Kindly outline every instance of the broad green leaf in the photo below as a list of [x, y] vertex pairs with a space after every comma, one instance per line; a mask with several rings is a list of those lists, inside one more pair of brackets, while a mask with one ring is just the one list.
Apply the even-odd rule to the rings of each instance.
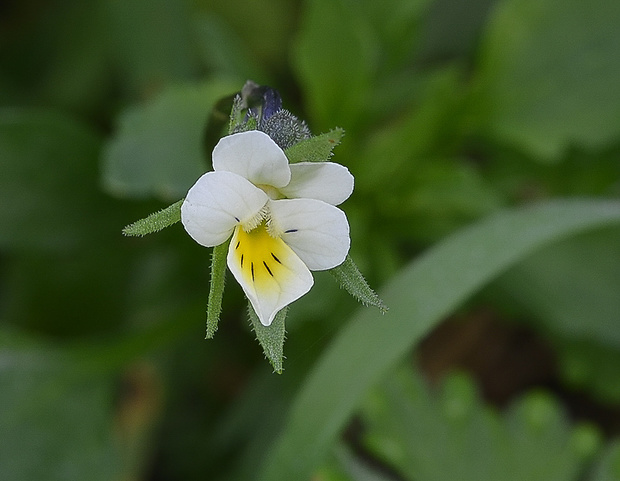
[[388, 307], [383, 302], [380, 298], [370, 287], [349, 255], [341, 265], [334, 268], [329, 271], [336, 279], [345, 290], [360, 302], [365, 305], [378, 308], [384, 313], [388, 311]]
[[332, 151], [339, 143], [344, 134], [344, 129], [336, 128], [327, 133], [321, 134], [302, 141], [290, 147], [285, 151], [290, 163], [303, 162], [321, 162], [329, 160], [332, 155]]
[[515, 309], [529, 319], [534, 319], [548, 333], [556, 347], [559, 371], [565, 380], [572, 388], [586, 390], [592, 395], [607, 402], [617, 402], [620, 398], [620, 372], [618, 368], [620, 357], [620, 336], [619, 331], [620, 293], [620, 228], [609, 228], [595, 231], [569, 239], [543, 250], [524, 260], [499, 278], [490, 289], [496, 300]]
[[97, 160], [101, 142], [100, 137], [83, 124], [61, 113], [47, 110], [23, 109], [0, 109], [0, 157], [3, 166], [0, 178], [0, 245], [5, 247], [34, 248], [69, 248], [97, 238], [107, 227], [115, 206], [97, 190]]
[[372, 78], [376, 69], [377, 51], [368, 20], [364, 16], [356, 3], [349, 0], [313, 0], [306, 2], [302, 17], [303, 20], [293, 53], [293, 64], [304, 89], [312, 119], [310, 124], [320, 129], [324, 129], [334, 125], [346, 125], [349, 129], [358, 124], [370, 96]]
[[285, 320], [288, 308], [286, 307], [279, 311], [276, 315], [270, 326], [263, 326], [251, 305], [248, 305], [248, 312], [252, 327], [263, 350], [266, 357], [272, 365], [276, 373], [281, 374], [283, 370], [283, 357], [284, 359], [283, 348], [286, 334], [285, 327]]
[[532, 317], [536, 318], [547, 329], [562, 337], [594, 341], [620, 349], [620, 229], [612, 228], [589, 233], [569, 239], [543, 250], [524, 260], [498, 279], [497, 284], [507, 297], [514, 301]]
[[4, 480], [23, 481], [42, 479], [53, 481], [78, 481], [82, 480], [105, 481], [122, 478], [120, 450], [112, 431], [115, 390], [112, 380], [81, 374], [78, 366], [60, 352], [37, 346], [7, 345], [3, 337], [2, 360], [0, 371], [0, 449], [3, 458], [0, 464], [0, 478]]
[[485, 129], [541, 158], [558, 158], [570, 145], [579, 144], [592, 149], [604, 147], [617, 139], [620, 132], [620, 95], [616, 87], [620, 73], [620, 31], [617, 27], [620, 22], [620, 2], [605, 0], [594, 0], [590, 2], [571, 0], [560, 2], [553, 0], [508, 0], [498, 3], [482, 40], [479, 77], [480, 97], [477, 104], [482, 105]]
[[367, 446], [407, 479], [419, 481], [443, 481], [453, 479], [464, 481], [492, 480], [497, 481], [527, 480], [532, 481], [574, 481], [596, 452], [600, 442], [600, 433], [588, 425], [571, 426], [559, 405], [551, 396], [541, 393], [531, 393], [518, 400], [507, 413], [499, 416], [493, 408], [485, 406], [478, 396], [471, 380], [463, 374], [452, 374], [445, 379], [440, 392], [432, 393], [419, 376], [407, 367], [390, 376], [365, 404], [362, 414], [366, 431]]
[[209, 153], [204, 150], [203, 139], [207, 120], [214, 105], [221, 98], [238, 90], [239, 85], [228, 82], [212, 81], [200, 85], [171, 87], [144, 105], [132, 107], [122, 114], [116, 134], [107, 143], [103, 158], [103, 182], [108, 190], [120, 196], [138, 197], [157, 196], [166, 199], [177, 199], [184, 196], [189, 188], [208, 168]]
[[381, 290], [381, 296], [390, 309], [384, 316], [374, 309], [361, 309], [340, 332], [318, 361], [302, 386], [289, 411], [286, 425], [265, 462], [259, 479], [273, 481], [308, 478], [327, 453], [343, 426], [358, 406], [366, 392], [434, 326], [492, 279], [520, 260], [548, 244], [590, 229], [620, 223], [620, 203], [611, 201], [562, 200], [501, 212], [451, 236], [408, 265]]
[[211, 269], [210, 286], [207, 309], [206, 334], [207, 339], [212, 338], [217, 330], [220, 316], [223, 296], [224, 291], [225, 277], [227, 265], [227, 254], [229, 245], [229, 241], [213, 248]]
[[159, 231], [181, 220], [181, 206], [183, 202], [183, 198], [175, 203], [161, 210], [151, 214], [145, 218], [139, 220], [127, 226], [123, 230], [123, 234], [130, 236], [142, 236]]

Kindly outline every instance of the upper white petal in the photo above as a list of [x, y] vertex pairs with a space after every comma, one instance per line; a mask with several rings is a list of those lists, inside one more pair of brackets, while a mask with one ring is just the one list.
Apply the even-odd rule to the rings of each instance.
[[307, 266], [311, 270], [323, 270], [335, 267], [342, 263], [345, 259], [350, 247], [349, 225], [345, 214], [340, 209], [320, 200], [310, 199], [283, 199], [270, 202], [272, 228], [293, 250]]
[[181, 220], [186, 230], [193, 239], [201, 245], [209, 247], [221, 244], [231, 236], [236, 225], [246, 222], [256, 215], [266, 204], [268, 197], [262, 190], [256, 187], [246, 179], [234, 173], [222, 171], [220, 172], [209, 172], [205, 174], [190, 188], [181, 208]]
[[215, 171], [227, 171], [235, 173], [249, 180], [255, 185], [264, 184], [279, 188], [285, 186], [289, 183], [291, 176], [288, 160], [282, 149], [264, 132], [254, 130], [230, 135], [222, 138], [215, 147], [212, 154], [213, 167]]
[[280, 192], [289, 198], [303, 198], [318, 199], [333, 205], [338, 205], [343, 202], [351, 195], [354, 185], [354, 178], [347, 168], [339, 164], [328, 162], [302, 162], [290, 165], [291, 175], [291, 180], [288, 185], [280, 189]]
[[250, 232], [245, 232], [240, 226], [236, 229], [230, 244], [227, 259], [228, 267], [245, 292], [262, 324], [267, 326], [271, 324], [277, 312], [309, 291], [313, 284], [312, 275], [306, 266], [290, 247], [282, 239], [269, 236], [263, 224]]

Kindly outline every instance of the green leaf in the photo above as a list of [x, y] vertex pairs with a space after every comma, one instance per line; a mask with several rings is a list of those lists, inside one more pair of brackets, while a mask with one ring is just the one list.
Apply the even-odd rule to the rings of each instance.
[[451, 236], [411, 263], [390, 281], [382, 291], [382, 297], [391, 310], [384, 315], [372, 309], [361, 309], [340, 332], [318, 361], [302, 386], [288, 413], [286, 426], [266, 459], [259, 478], [272, 481], [308, 478], [327, 453], [338, 434], [369, 389], [433, 327], [496, 276], [537, 249], [558, 240], [593, 228], [620, 223], [620, 202], [607, 201], [563, 200], [501, 212]]
[[226, 242], [213, 248], [211, 271], [210, 286], [207, 309], [206, 336], [207, 339], [212, 338], [217, 330], [220, 316], [225, 282], [225, 278], [227, 263], [227, 255], [230, 239]]
[[100, 137], [85, 125], [64, 114], [48, 110], [22, 109], [7, 109], [0, 109], [0, 157], [3, 166], [0, 178], [0, 245], [5, 247], [70, 249], [87, 241], [96, 240], [105, 230], [114, 211], [112, 203], [97, 190], [97, 163], [101, 141]]
[[[591, 396], [602, 401], [607, 404], [616, 404], [620, 403], [620, 360], [620, 349], [611, 347], [601, 342], [594, 342], [581, 339], [560, 338], [554, 340], [554, 346], [557, 353], [557, 360], [558, 370], [564, 381], [572, 389], [586, 392]], [[586, 322], [590, 320], [586, 318]]]
[[559, 371], [571, 387], [585, 390], [608, 402], [620, 401], [620, 372], [617, 368], [620, 357], [620, 335], [618, 331], [618, 315], [620, 304], [620, 228], [608, 228], [594, 231], [563, 241], [532, 255], [500, 277], [489, 289], [495, 301], [501, 305], [517, 311], [519, 317], [530, 319], [542, 327], [555, 345], [558, 356]]
[[325, 129], [335, 124], [352, 128], [359, 123], [368, 101], [377, 60], [377, 51], [369, 22], [355, 2], [344, 0], [313, 0], [305, 3], [306, 7], [301, 16], [303, 20], [293, 54], [293, 63], [304, 90], [313, 121], [309, 123]]
[[471, 380], [463, 374], [452, 374], [445, 379], [440, 393], [432, 393], [419, 376], [409, 366], [389, 376], [384, 384], [370, 396], [363, 412], [363, 417], [368, 447], [386, 461], [407, 479], [426, 481], [443, 481], [451, 479], [462, 481], [477, 481], [483, 479], [498, 481], [509, 481], [520, 479], [531, 481], [573, 481], [600, 447], [600, 433], [588, 425], [571, 426], [559, 405], [551, 396], [538, 392], [528, 394], [519, 400], [502, 417], [481, 401]]
[[361, 456], [356, 456], [352, 450], [343, 443], [337, 446], [335, 455], [340, 468], [331, 476], [329, 470], [323, 477], [323, 472], [319, 473], [318, 479], [323, 479], [337, 481], [342, 479], [342, 481], [350, 480], [361, 481], [391, 481], [395, 480], [392, 476], [384, 473], [377, 468], [373, 468], [370, 461], [365, 459]]
[[159, 231], [176, 223], [181, 220], [181, 206], [183, 202], [183, 198], [175, 203], [169, 206], [127, 226], [123, 230], [123, 234], [130, 236], [142, 236]]
[[208, 12], [202, 12], [195, 18], [194, 25], [198, 49], [205, 65], [211, 70], [243, 79], [264, 79], [268, 77], [260, 59], [250, 53], [243, 41], [235, 31], [222, 16]]
[[0, 447], [2, 458], [0, 465], [0, 478], [15, 481], [42, 479], [53, 481], [77, 481], [87, 479], [95, 481], [106, 481], [122, 478], [120, 454], [112, 432], [115, 389], [112, 379], [97, 378], [80, 372], [79, 367], [61, 352], [42, 346], [25, 345], [21, 340], [16, 345], [8, 345], [4, 335], [1, 342], [3, 358], [0, 368]]
[[[436, 3], [432, 0], [411, 0], [405, 2], [401, 0], [388, 0], [381, 2], [370, 0], [363, 0], [356, 3], [356, 7], [364, 12], [364, 16], [371, 25], [377, 41], [380, 45], [381, 53], [379, 60], [381, 70], [377, 73], [393, 82], [401, 71], [410, 67], [420, 46], [420, 41], [424, 39], [422, 36], [427, 29], [429, 7]], [[449, 32], [442, 31], [441, 34], [445, 35]], [[452, 4], [448, 6], [455, 8]]]
[[286, 307], [279, 311], [270, 326], [263, 326], [251, 305], [248, 305], [248, 312], [251, 323], [258, 340], [262, 347], [265, 355], [270, 362], [277, 373], [281, 374], [283, 370], [283, 347], [286, 335], [285, 326], [285, 320], [288, 308]]
[[591, 475], [587, 477], [587, 481], [616, 481], [620, 480], [620, 440], [616, 440], [611, 442], [594, 468]]
[[620, 21], [620, 3], [606, 0], [583, 1], [571, 0], [560, 2], [553, 0], [511, 0], [498, 3], [482, 41], [481, 64], [479, 73], [481, 96], [476, 103], [484, 106], [485, 128], [507, 141], [513, 143], [542, 158], [556, 159], [572, 144], [581, 144], [590, 148], [602, 148], [619, 137], [620, 95], [616, 87], [620, 72], [620, 32], [617, 27]]
[[109, 23], [106, 30], [107, 48], [114, 53], [111, 57], [122, 81], [120, 86], [138, 98], [145, 98], [172, 82], [188, 81], [196, 76], [200, 69], [195, 48], [195, 39], [192, 33], [192, 10], [188, 4], [174, 0], [128, 0], [120, 2], [105, 3], [105, 17]]
[[190, 86], [177, 86], [168, 89], [144, 105], [131, 108], [124, 112], [120, 118], [118, 131], [107, 144], [103, 156], [103, 181], [106, 188], [117, 195], [135, 197], [157, 196], [166, 199], [183, 197], [197, 178], [207, 170], [207, 160], [209, 156], [203, 145], [203, 138], [209, 113], [219, 99], [238, 90], [239, 86], [229, 82], [211, 81], [200, 85]]
[[498, 280], [496, 285], [514, 302], [550, 330], [563, 337], [585, 339], [620, 348], [620, 332], [618, 328], [618, 314], [620, 310], [620, 239], [620, 228], [611, 228], [596, 231], [569, 239], [536, 253], [511, 269]]
[[326, 133], [318, 135], [302, 141], [285, 150], [290, 163], [305, 162], [320, 162], [327, 161], [332, 155], [332, 151], [339, 143], [344, 134], [344, 130], [340, 128], [335, 128]]
[[361, 303], [365, 305], [379, 308], [383, 313], [387, 312], [388, 308], [374, 291], [370, 287], [349, 255], [341, 265], [334, 268], [329, 271], [338, 281], [342, 287]]

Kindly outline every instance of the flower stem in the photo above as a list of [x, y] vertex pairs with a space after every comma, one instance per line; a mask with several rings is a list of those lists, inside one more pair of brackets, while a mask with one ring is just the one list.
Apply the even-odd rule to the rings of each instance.
[[226, 260], [229, 242], [229, 240], [220, 245], [213, 248], [212, 257], [211, 274], [210, 289], [208, 298], [206, 332], [206, 339], [211, 339], [214, 335], [218, 328], [219, 319], [220, 315], [224, 288], [226, 268]]

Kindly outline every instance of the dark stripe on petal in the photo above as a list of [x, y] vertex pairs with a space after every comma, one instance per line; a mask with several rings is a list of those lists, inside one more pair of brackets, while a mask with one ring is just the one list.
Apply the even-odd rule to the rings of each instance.
[[273, 273], [272, 272], [265, 261], [263, 261], [263, 264], [267, 270], [269, 274], [273, 277]]

